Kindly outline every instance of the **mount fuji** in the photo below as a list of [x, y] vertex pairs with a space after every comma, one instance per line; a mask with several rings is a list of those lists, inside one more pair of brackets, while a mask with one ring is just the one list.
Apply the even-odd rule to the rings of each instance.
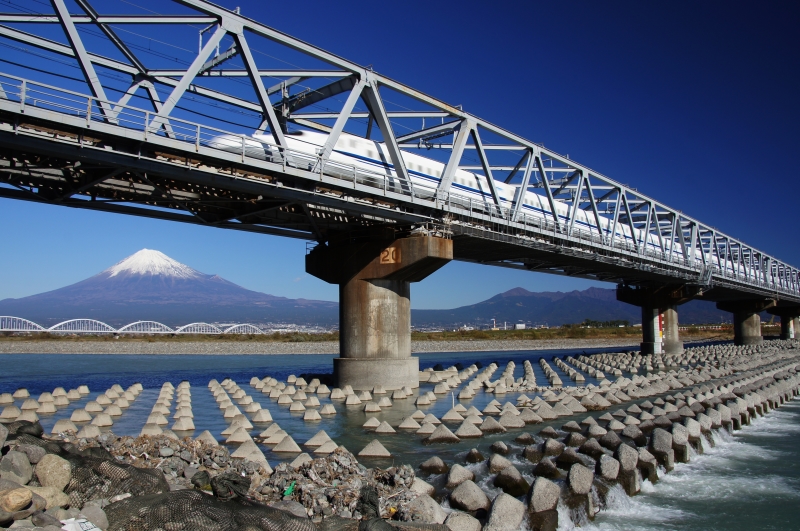
[[338, 304], [334, 302], [284, 298], [245, 289], [216, 275], [206, 275], [155, 250], [143, 249], [107, 269], [83, 281], [55, 290], [27, 297], [0, 301], [0, 315], [11, 315], [26, 318], [45, 326], [50, 326], [64, 320], [78, 318], [92, 318], [117, 326], [140, 320], [155, 320], [170, 326], [177, 326], [197, 321], [216, 322], [277, 322], [303, 324], [334, 325], [338, 323]]

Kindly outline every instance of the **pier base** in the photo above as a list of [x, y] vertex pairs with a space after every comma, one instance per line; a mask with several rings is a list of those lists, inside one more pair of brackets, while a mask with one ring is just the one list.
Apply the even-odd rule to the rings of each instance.
[[386, 233], [379, 232], [368, 236], [355, 237], [344, 235], [326, 245], [320, 244], [306, 256], [306, 271], [327, 282], [339, 284], [340, 302], [340, 357], [334, 360], [334, 379], [338, 388], [350, 384], [354, 390], [369, 390], [381, 385], [387, 390], [395, 390], [407, 386], [416, 389], [419, 385], [419, 360], [411, 356], [410, 283], [420, 281], [452, 260], [452, 240], [429, 236], [412, 236], [393, 240], [386, 238]]
[[766, 299], [754, 300], [719, 302], [716, 305], [718, 309], [733, 313], [734, 329], [734, 345], [756, 345], [763, 342], [760, 312], [773, 308], [776, 304], [776, 300]]
[[682, 285], [668, 285], [657, 287], [634, 287], [619, 285], [617, 289], [617, 300], [641, 307], [642, 315], [642, 336], [641, 351], [642, 355], [659, 354], [683, 354], [683, 343], [680, 338], [677, 307], [682, 304], [702, 294], [701, 288]]

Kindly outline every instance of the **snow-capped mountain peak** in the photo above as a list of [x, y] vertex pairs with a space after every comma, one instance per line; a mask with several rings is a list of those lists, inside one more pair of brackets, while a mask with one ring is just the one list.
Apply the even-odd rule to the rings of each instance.
[[142, 249], [102, 272], [110, 278], [121, 275], [160, 276], [183, 279], [199, 278], [205, 275], [181, 263], [156, 250]]

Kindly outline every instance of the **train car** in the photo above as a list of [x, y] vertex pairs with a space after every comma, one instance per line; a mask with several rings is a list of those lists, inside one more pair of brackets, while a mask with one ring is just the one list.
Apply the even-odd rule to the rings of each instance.
[[[409, 184], [400, 181], [397, 177], [390, 157], [383, 143], [348, 134], [342, 132], [331, 154], [326, 173], [333, 173], [345, 179], [356, 177], [353, 172], [359, 172], [359, 179], [369, 181], [370, 176], [374, 176], [377, 186], [385, 186], [391, 190], [408, 190]], [[485, 177], [458, 168], [455, 173], [451, 188], [451, 200], [468, 204], [475, 210], [491, 212], [494, 202]], [[270, 135], [254, 134], [243, 141], [242, 137], [231, 135], [219, 135], [207, 143], [211, 147], [237, 153], [243, 152], [247, 156], [275, 162], [284, 160]], [[415, 194], [424, 197], [433, 197], [440, 181], [445, 165], [438, 161], [405, 151], [401, 151]], [[293, 165], [312, 169], [317, 161], [317, 154], [328, 139], [328, 134], [306, 131], [291, 132], [285, 136]], [[556, 217], [562, 225], [570, 221], [570, 207], [563, 202], [555, 201], [555, 214], [551, 210], [549, 202], [545, 196], [527, 190], [520, 210], [527, 216], [537, 218], [550, 222]], [[636, 230], [632, 234], [627, 224], [617, 223], [615, 239], [641, 244], [644, 240], [648, 248], [654, 252], [661, 252], [658, 237], [648, 232]], [[502, 208], [511, 208], [520, 195], [519, 186], [494, 181]], [[596, 234], [598, 230], [594, 215], [578, 208], [575, 213], [574, 229]], [[613, 229], [613, 220], [600, 214], [600, 229], [607, 237]], [[683, 245], [673, 245], [671, 251], [674, 260], [683, 260]], [[727, 262], [719, 268], [734, 272], [733, 264]]]

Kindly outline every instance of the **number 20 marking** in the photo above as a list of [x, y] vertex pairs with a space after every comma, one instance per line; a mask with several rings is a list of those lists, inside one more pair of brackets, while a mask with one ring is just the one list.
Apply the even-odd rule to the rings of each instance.
[[401, 259], [400, 254], [400, 249], [394, 247], [390, 247], [380, 252], [380, 264], [391, 264], [400, 263]]

